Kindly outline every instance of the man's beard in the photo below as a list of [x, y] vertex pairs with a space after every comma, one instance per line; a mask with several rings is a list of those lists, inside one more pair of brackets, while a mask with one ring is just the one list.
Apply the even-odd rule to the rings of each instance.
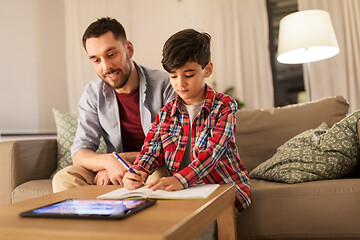
[[[108, 86], [114, 89], [119, 89], [125, 86], [127, 83], [130, 77], [132, 69], [132, 66], [130, 58], [127, 56], [128, 69], [130, 69], [126, 72], [125, 72], [120, 69], [110, 69], [109, 71], [105, 72], [99, 76]], [[116, 73], [120, 74], [123, 73], [123, 77], [122, 75], [120, 82], [116, 85], [111, 84], [107, 81], [106, 76], [107, 75], [115, 73]]]

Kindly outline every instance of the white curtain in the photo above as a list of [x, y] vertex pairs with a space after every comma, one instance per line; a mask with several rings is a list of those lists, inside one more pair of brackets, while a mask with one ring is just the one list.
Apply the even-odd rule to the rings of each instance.
[[236, 97], [245, 103], [245, 108], [249, 109], [260, 108], [268, 108], [274, 105], [273, 87], [269, 51], [268, 22], [266, 4], [266, 0], [229, 0], [225, 1], [211, 0], [205, 0], [209, 8], [207, 22], [211, 30], [213, 42], [213, 60], [215, 67], [214, 74], [214, 78], [220, 91], [224, 91], [229, 86], [234, 86], [236, 91]]
[[329, 96], [342, 95], [350, 102], [350, 112], [360, 108], [360, 57], [360, 1], [356, 0], [319, 0], [315, 1], [311, 0], [298, 0], [299, 10], [318, 9], [322, 9], [329, 12], [337, 38], [340, 50], [339, 54], [333, 58], [311, 63], [311, 80], [312, 94], [313, 100]]
[[[153, 67], [154, 61], [161, 68], [160, 62], [162, 45], [170, 35], [183, 28], [193, 28], [211, 33], [212, 39], [212, 58], [215, 70], [212, 79], [216, 84], [218, 91], [223, 91], [229, 87], [235, 87], [234, 96], [245, 103], [245, 109], [273, 107], [273, 89], [269, 54], [268, 43], [268, 26], [266, 6], [266, 0], [228, 0], [224, 1], [216, 0], [112, 0], [65, 0], [66, 32], [66, 56], [70, 111], [77, 112], [77, 105], [85, 84], [96, 77], [91, 65], [82, 46], [81, 41], [82, 34], [90, 23], [101, 17], [108, 16], [116, 18], [124, 25], [129, 39], [134, 43], [136, 60], [143, 65]], [[155, 48], [159, 54], [153, 54]]]

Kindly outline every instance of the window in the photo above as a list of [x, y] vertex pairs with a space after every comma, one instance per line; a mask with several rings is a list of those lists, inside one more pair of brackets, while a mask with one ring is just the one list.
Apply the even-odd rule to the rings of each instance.
[[287, 15], [294, 12], [298, 11], [297, 0], [267, 0], [267, 5], [269, 24], [269, 44], [271, 65], [273, 78], [274, 92], [274, 102], [275, 106], [284, 106], [290, 104], [299, 103], [299, 94], [304, 92], [304, 85], [302, 65], [300, 64], [284, 64], [280, 63], [276, 60], [277, 56], [277, 51], [279, 27], [279, 23], [282, 18]]

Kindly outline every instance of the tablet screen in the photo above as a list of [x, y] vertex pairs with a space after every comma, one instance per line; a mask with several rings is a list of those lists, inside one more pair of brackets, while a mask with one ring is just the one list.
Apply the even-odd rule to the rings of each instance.
[[100, 199], [92, 200], [88, 200], [68, 199], [63, 201], [52, 204], [28, 211], [20, 213], [20, 216], [25, 217], [47, 217], [90, 218], [118, 219], [126, 217], [131, 215], [145, 208], [155, 204], [156, 200], [145, 199], [135, 200], [104, 200]]

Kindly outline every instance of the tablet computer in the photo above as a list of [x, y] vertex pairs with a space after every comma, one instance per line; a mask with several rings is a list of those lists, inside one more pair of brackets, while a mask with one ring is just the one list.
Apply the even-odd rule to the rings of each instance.
[[22, 217], [37, 217], [60, 218], [75, 218], [98, 219], [122, 219], [132, 215], [135, 213], [140, 211], [155, 204], [157, 200], [149, 199], [141, 199], [131, 200], [127, 199], [119, 200], [105, 200], [101, 199], [91, 200], [66, 199], [62, 201], [51, 204], [38, 208], [23, 212], [19, 214]]

